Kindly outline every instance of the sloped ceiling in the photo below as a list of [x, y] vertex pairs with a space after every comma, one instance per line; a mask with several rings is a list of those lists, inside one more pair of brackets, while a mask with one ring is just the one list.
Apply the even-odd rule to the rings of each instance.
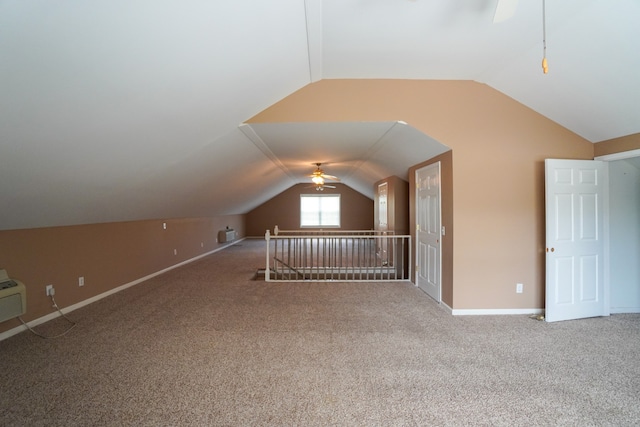
[[[366, 195], [373, 198], [373, 183], [383, 178], [394, 175], [407, 180], [408, 167], [416, 163], [416, 159], [428, 159], [443, 153], [449, 148], [403, 122], [343, 123], [315, 123], [259, 124], [243, 125], [241, 129], [265, 155], [272, 159], [289, 178], [287, 187], [302, 182], [310, 182], [308, 175], [315, 169], [314, 163], [322, 163], [321, 167], [326, 173], [339, 177], [341, 182]], [[307, 159], [315, 159], [311, 163]]]
[[[391, 174], [403, 176], [416, 159], [415, 150], [426, 160], [447, 148], [403, 123], [284, 124], [242, 124], [245, 120], [312, 81], [329, 78], [463, 79], [486, 83], [593, 142], [640, 132], [640, 57], [638, 53], [640, 4], [634, 0], [566, 0], [547, 3], [548, 76], [541, 73], [542, 2], [520, 0], [514, 17], [500, 24], [492, 23], [496, 0], [421, 0], [373, 1], [351, 0], [285, 0], [230, 2], [183, 0], [59, 0], [0, 0], [0, 201], [0, 230], [154, 218], [205, 216], [244, 213], [298, 182], [305, 182], [316, 161], [326, 163], [326, 170], [363, 194], [372, 196], [372, 183]], [[393, 161], [382, 162], [389, 136], [404, 142], [395, 147]]]

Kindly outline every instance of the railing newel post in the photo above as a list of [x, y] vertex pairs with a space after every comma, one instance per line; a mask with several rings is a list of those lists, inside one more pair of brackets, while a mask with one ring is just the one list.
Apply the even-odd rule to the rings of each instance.
[[270, 248], [270, 234], [269, 230], [266, 230], [265, 235], [265, 239], [267, 244], [266, 253], [266, 260], [265, 277], [265, 281], [270, 281], [270, 256], [269, 252]]

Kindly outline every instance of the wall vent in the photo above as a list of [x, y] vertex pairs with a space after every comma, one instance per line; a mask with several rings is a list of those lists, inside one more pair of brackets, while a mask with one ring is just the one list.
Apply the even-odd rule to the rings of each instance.
[[235, 240], [236, 236], [235, 230], [227, 228], [228, 229], [222, 230], [221, 229], [218, 233], [218, 242], [221, 243], [226, 243]]
[[23, 315], [26, 311], [26, 290], [24, 285], [19, 281], [8, 279], [4, 270], [0, 270], [1, 273], [5, 273], [1, 279], [0, 277], [0, 322], [2, 322]]

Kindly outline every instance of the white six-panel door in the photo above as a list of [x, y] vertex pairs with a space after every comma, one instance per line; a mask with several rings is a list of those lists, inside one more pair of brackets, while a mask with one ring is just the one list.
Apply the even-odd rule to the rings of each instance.
[[606, 299], [605, 284], [605, 237], [606, 203], [608, 180], [607, 163], [599, 161], [546, 159], [545, 163], [546, 199], [546, 297], [545, 317], [548, 322], [608, 315], [609, 309]]
[[431, 297], [440, 303], [441, 297], [441, 219], [440, 196], [440, 162], [416, 170], [416, 218], [417, 222], [416, 229], [416, 284]]

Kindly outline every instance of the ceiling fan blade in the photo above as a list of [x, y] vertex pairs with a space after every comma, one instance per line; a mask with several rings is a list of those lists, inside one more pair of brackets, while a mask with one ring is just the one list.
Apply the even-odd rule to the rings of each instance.
[[321, 185], [312, 184], [312, 185], [305, 186], [304, 188], [312, 188], [317, 190], [315, 191], [323, 191], [324, 188], [328, 188], [335, 189], [336, 187], [332, 185], [323, 184]]
[[326, 174], [320, 167], [323, 163], [316, 163], [315, 165], [317, 166], [315, 171], [309, 175], [306, 176], [310, 178], [317, 184], [321, 184], [323, 180], [328, 179], [332, 181], [341, 181], [339, 180], [341, 179], [336, 176]]
[[340, 179], [334, 176], [325, 174], [320, 175], [325, 179], [327, 179], [335, 181], [340, 181]]
[[498, 0], [493, 20], [494, 23], [497, 23], [505, 21], [511, 18], [515, 13], [516, 8], [519, 0]]

